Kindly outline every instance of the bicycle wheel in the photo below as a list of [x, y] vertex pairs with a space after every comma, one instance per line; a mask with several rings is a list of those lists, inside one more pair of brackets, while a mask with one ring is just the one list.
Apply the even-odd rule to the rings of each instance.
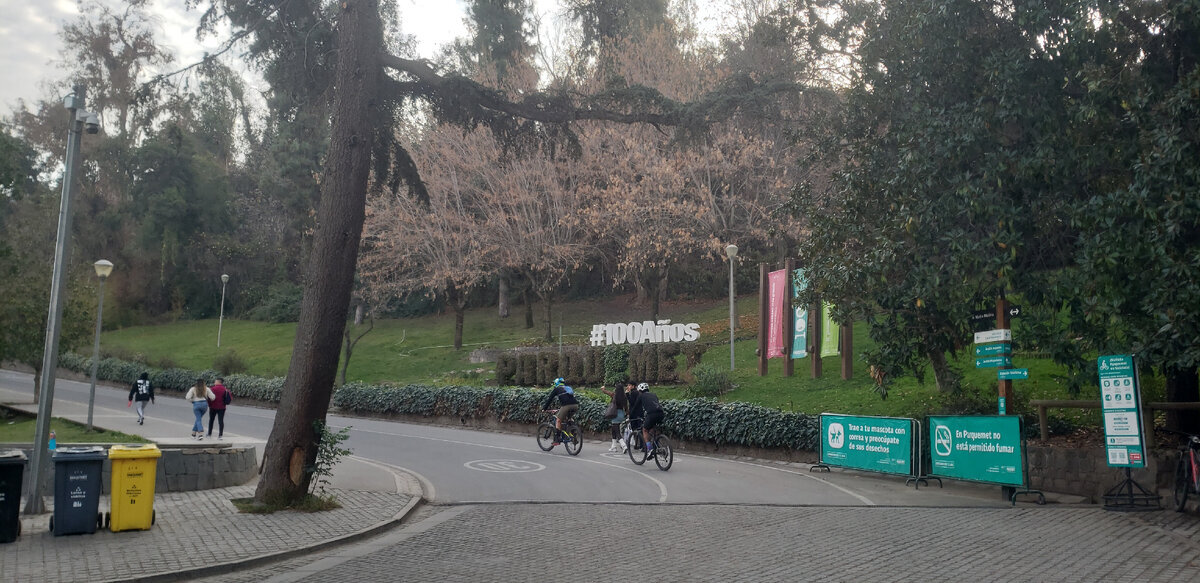
[[548, 422], [543, 422], [538, 426], [536, 435], [538, 446], [544, 451], [550, 451], [553, 447], [553, 442], [555, 441], [556, 429], [554, 425]]
[[630, 439], [628, 446], [627, 452], [630, 458], [636, 465], [640, 465], [644, 464], [647, 458], [647, 454], [644, 447], [643, 439], [639, 430], [635, 430]]
[[1186, 509], [1187, 497], [1193, 481], [1191, 474], [1190, 456], [1188, 451], [1182, 451], [1179, 456], [1175, 475], [1174, 494], [1173, 499], [1175, 512], [1182, 512]]
[[665, 436], [657, 436], [656, 441], [655, 453], [654, 457], [656, 465], [663, 471], [669, 470], [673, 463], [673, 450], [669, 439]]
[[573, 423], [564, 429], [564, 433], [569, 436], [569, 440], [564, 440], [564, 445], [568, 454], [574, 456], [579, 454], [582, 448], [583, 437], [580, 428], [577, 424]]

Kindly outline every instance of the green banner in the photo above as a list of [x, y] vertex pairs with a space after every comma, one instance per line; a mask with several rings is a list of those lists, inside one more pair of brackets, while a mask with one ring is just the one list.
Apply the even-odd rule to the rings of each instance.
[[934, 476], [1015, 486], [1025, 485], [1020, 420], [1014, 416], [932, 416], [928, 418], [929, 425], [931, 469], [930, 475]]
[[828, 302], [824, 302], [822, 313], [822, 334], [821, 357], [828, 357], [840, 355], [840, 330], [839, 325], [832, 319], [833, 304]]
[[821, 414], [822, 435], [821, 462], [828, 465], [893, 474], [914, 475], [913, 419], [902, 418], [848, 416], [835, 414]]
[[807, 355], [808, 312], [806, 308], [796, 304], [795, 297], [808, 286], [803, 269], [795, 269], [793, 277], [793, 300], [789, 305], [793, 306], [792, 313], [794, 320], [794, 335], [792, 341], [791, 359], [804, 359]]

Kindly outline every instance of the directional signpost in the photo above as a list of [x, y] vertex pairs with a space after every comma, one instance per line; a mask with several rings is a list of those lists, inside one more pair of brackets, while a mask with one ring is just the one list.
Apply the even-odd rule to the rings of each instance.
[[1003, 380], [1019, 380], [1028, 378], [1028, 369], [1024, 368], [1020, 369], [1015, 369], [1011, 368], [1009, 369], [1002, 369], [998, 371], [998, 379]]
[[975, 356], [986, 356], [1007, 355], [1011, 356], [1012, 352], [1012, 345], [1009, 343], [1000, 343], [996, 344], [975, 345]]
[[1010, 356], [995, 356], [991, 357], [975, 358], [975, 364], [976, 368], [994, 368], [1011, 366], [1012, 362]]
[[1012, 340], [1012, 336], [1011, 329], [996, 329], [988, 331], [974, 333], [974, 343], [981, 344], [995, 342], [1008, 342]]

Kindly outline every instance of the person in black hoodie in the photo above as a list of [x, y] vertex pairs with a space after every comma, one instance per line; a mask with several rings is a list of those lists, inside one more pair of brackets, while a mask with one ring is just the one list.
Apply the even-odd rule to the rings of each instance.
[[153, 403], [155, 398], [153, 388], [148, 378], [148, 373], [142, 372], [139, 377], [132, 385], [128, 398], [130, 407], [136, 399], [137, 405], [136, 409], [138, 417], [137, 423], [141, 426], [144, 422], [144, 409], [147, 401]]
[[639, 395], [637, 401], [637, 405], [644, 415], [642, 426], [642, 430], [647, 449], [647, 454], [654, 456], [654, 444], [652, 440], [651, 431], [661, 423], [664, 417], [664, 412], [660, 404], [658, 396], [650, 391], [648, 383], [639, 383], [638, 388]]
[[563, 422], [568, 416], [579, 408], [578, 401], [573, 393], [573, 388], [565, 384], [565, 379], [560, 377], [555, 379], [552, 384], [550, 392], [543, 407], [543, 410], [548, 410], [556, 397], [559, 403], [559, 408], [556, 414], [556, 429], [558, 430], [554, 441], [551, 446], [558, 445], [561, 441], [561, 431]]

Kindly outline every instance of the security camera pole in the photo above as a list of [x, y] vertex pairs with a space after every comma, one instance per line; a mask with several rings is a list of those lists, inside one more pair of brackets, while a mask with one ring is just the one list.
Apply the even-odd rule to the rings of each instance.
[[83, 126], [89, 115], [84, 109], [85, 99], [85, 87], [77, 84], [73, 89], [73, 93], [65, 98], [64, 104], [70, 113], [70, 120], [53, 273], [41, 379], [40, 396], [36, 427], [35, 442], [32, 454], [32, 469], [31, 484], [25, 506], [25, 514], [32, 515], [46, 512], [41, 494], [43, 478], [46, 473], [48, 446], [61, 327], [61, 317], [64, 300], [64, 279], [69, 257], [72, 212], [71, 201], [74, 188], [74, 176], [78, 163]]

